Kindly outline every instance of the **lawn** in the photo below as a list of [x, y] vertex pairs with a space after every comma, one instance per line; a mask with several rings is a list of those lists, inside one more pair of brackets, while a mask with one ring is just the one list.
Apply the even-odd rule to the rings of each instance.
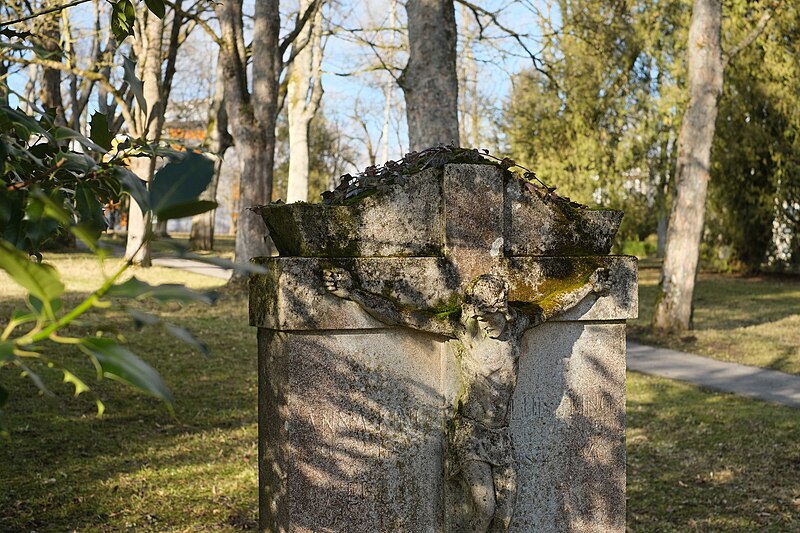
[[657, 290], [659, 270], [655, 268], [641, 268], [639, 275], [639, 319], [630, 322], [629, 334], [631, 338], [649, 344], [664, 346], [721, 360], [762, 367], [800, 375], [800, 280], [796, 277], [749, 277], [708, 273], [700, 273], [695, 294], [694, 330], [678, 335], [660, 335], [651, 331], [649, 326], [652, 316]]
[[[72, 359], [94, 390], [75, 399], [56, 373], [40, 370], [57, 397], [43, 398], [31, 383], [8, 370], [0, 371], [0, 379], [11, 392], [6, 416], [12, 429], [11, 439], [0, 443], [0, 531], [236, 531], [257, 526], [256, 381], [255, 333], [247, 324], [247, 303], [244, 294], [227, 290], [215, 279], [173, 270], [155, 268], [135, 273], [151, 283], [181, 281], [198, 289], [220, 289], [222, 296], [216, 305], [162, 306], [161, 315], [194, 331], [209, 344], [213, 354], [207, 359], [157, 330], [137, 331], [123, 315], [113, 314], [108, 318], [129, 341], [132, 348], [161, 372], [175, 394], [177, 405], [175, 418], [158, 402], [109, 381], [94, 382], [91, 367], [68, 347], [56, 346], [57, 353]], [[628, 382], [628, 530], [637, 532], [732, 531], [800, 531], [800, 416], [798, 411], [631, 373]], [[68, 279], [67, 305], [97, 286], [99, 276], [88, 255], [56, 255], [49, 257]], [[0, 317], [6, 317], [22, 295], [0, 273]], [[778, 302], [780, 290], [766, 279], [762, 290], [754, 280], [752, 294], [771, 293]], [[108, 408], [102, 419], [95, 417], [93, 392], [100, 396]], [[736, 289], [724, 290], [724, 279], [713, 278], [719, 294], [735, 294]], [[771, 312], [774, 318], [781, 314], [776, 303]]]

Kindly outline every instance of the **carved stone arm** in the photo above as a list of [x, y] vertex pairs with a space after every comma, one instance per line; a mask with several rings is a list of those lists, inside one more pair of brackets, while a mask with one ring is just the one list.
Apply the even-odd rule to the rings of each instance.
[[406, 308], [391, 299], [365, 291], [354, 285], [351, 273], [338, 267], [333, 269], [326, 269], [323, 273], [323, 282], [327, 290], [336, 296], [353, 301], [363, 308], [368, 314], [379, 321], [391, 326], [402, 326], [450, 337], [454, 337], [454, 326], [447, 321], [438, 319], [422, 310]]
[[588, 296], [592, 294], [603, 294], [608, 292], [611, 284], [610, 277], [610, 271], [605, 268], [598, 268], [591, 275], [587, 282], [577, 287], [550, 295], [541, 304], [541, 316], [535, 321], [538, 323], [544, 322], [564, 313], [568, 311], [577, 305]]

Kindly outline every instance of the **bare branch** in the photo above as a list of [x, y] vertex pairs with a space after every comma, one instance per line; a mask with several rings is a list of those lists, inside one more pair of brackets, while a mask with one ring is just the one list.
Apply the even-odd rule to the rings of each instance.
[[92, 0], [75, 0], [65, 4], [54, 6], [13, 20], [0, 22], [0, 27], [12, 25], [36, 18], [40, 16], [56, 12], [91, 1]]
[[321, 7], [322, 0], [313, 0], [311, 3], [302, 15], [298, 14], [298, 18], [294, 28], [284, 39], [279, 46], [279, 52], [281, 58], [301, 32], [303, 28], [308, 22], [311, 16], [315, 14], [317, 9]]
[[767, 8], [751, 31], [738, 43], [728, 52], [723, 54], [723, 65], [726, 66], [732, 58], [744, 49], [748, 47], [763, 33], [772, 17], [783, 4], [782, 0], [767, 7]]
[[175, 15], [187, 20], [190, 20], [194, 22], [203, 29], [210, 38], [219, 46], [223, 45], [222, 39], [214, 30], [205, 19], [203, 19], [200, 13], [194, 12], [194, 8], [197, 4], [187, 11], [182, 9], [179, 4], [169, 0], [165, 0], [165, 4], [170, 7], [175, 11]]
[[134, 118], [131, 111], [131, 108], [125, 100], [123, 96], [110, 82], [106, 77], [97, 72], [83, 69], [73, 66], [69, 66], [63, 63], [38, 57], [22, 58], [8, 56], [4, 59], [17, 63], [24, 64], [29, 64], [33, 63], [38, 64], [45, 68], [53, 69], [73, 74], [99, 83], [107, 92], [111, 94], [119, 106], [122, 114], [126, 122], [131, 125], [135, 124]]

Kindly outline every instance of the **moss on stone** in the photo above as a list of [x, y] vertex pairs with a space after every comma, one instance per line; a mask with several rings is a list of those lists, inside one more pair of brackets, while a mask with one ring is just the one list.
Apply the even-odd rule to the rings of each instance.
[[558, 263], [558, 270], [551, 270], [544, 273], [544, 281], [535, 287], [520, 286], [513, 289], [515, 299], [510, 303], [515, 309], [532, 316], [541, 316], [542, 313], [546, 315], [559, 303], [559, 299], [567, 293], [578, 289], [589, 283], [592, 275], [597, 269], [602, 267], [603, 263], [593, 258], [576, 257], [566, 261]]

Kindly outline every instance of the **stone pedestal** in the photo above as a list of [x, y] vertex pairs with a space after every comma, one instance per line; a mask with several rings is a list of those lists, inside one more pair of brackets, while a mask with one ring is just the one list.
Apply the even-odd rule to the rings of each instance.
[[[561, 201], [545, 201], [514, 177], [491, 165], [449, 165], [412, 176], [403, 184], [346, 206], [296, 205], [266, 206], [260, 209], [282, 256], [257, 259], [269, 272], [251, 278], [250, 323], [259, 329], [259, 418], [260, 524], [263, 531], [365, 532], [386, 531], [434, 532], [478, 530], [607, 532], [625, 530], [625, 319], [635, 317], [637, 303], [635, 258], [607, 255], [622, 212], [576, 209]], [[481, 508], [470, 494], [467, 463], [492, 472], [511, 471], [512, 490], [494, 494], [495, 507]], [[475, 304], [477, 278], [498, 280], [507, 290], [498, 301], [506, 333], [489, 334]], [[507, 459], [498, 460], [499, 443], [468, 441], [466, 448], [483, 450], [470, 455], [452, 432], [464, 426], [478, 426], [511, 442]], [[468, 360], [492, 361], [494, 345], [505, 358], [497, 373], [487, 367], [470, 374]], [[482, 379], [494, 387], [485, 393]], [[491, 527], [473, 526], [491, 519]]]

